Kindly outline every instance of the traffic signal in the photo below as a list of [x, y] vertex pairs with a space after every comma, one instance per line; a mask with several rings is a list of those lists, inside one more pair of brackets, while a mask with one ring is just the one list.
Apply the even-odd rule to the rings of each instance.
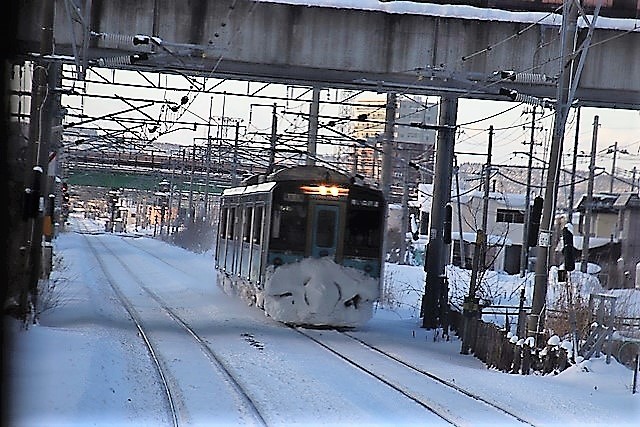
[[63, 182], [61, 186], [62, 200], [63, 204], [69, 204], [69, 198], [68, 187], [68, 183], [64, 182]]
[[528, 230], [527, 241], [528, 247], [533, 247], [537, 246], [537, 242], [543, 205], [543, 197], [537, 196], [534, 200], [533, 205], [530, 210]]
[[444, 230], [444, 243], [449, 245], [452, 241], [452, 235], [451, 237], [452, 229], [452, 208], [451, 204], [447, 204], [445, 207]]
[[32, 169], [32, 173], [33, 171], [31, 186], [24, 189], [23, 210], [23, 217], [25, 220], [38, 217], [40, 212], [41, 182], [43, 172], [41, 167], [37, 166]]
[[569, 228], [565, 227], [562, 232], [563, 240], [563, 251], [565, 270], [570, 272], [575, 270], [575, 256], [573, 242], [573, 234]]

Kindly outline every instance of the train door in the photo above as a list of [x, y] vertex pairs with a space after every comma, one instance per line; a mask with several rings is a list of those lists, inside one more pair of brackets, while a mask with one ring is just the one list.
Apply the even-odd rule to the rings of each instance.
[[335, 258], [338, 245], [339, 215], [340, 209], [339, 205], [313, 204], [313, 218], [311, 234], [312, 234], [311, 249], [311, 256], [315, 258], [329, 256]]

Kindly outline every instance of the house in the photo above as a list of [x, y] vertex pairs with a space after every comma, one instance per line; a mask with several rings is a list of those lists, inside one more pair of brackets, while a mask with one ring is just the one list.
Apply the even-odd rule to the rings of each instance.
[[[637, 285], [637, 271], [640, 258], [640, 199], [637, 193], [599, 193], [592, 196], [590, 221], [588, 262], [598, 264], [602, 269], [598, 277], [604, 286], [610, 288], [628, 288]], [[574, 240], [574, 245], [577, 251], [581, 254], [586, 221], [586, 204], [587, 198], [584, 194], [576, 205], [575, 210], [581, 214]]]
[[618, 212], [618, 220], [617, 237], [620, 242], [620, 257], [616, 263], [617, 268], [615, 277], [618, 287], [625, 288], [633, 287], [640, 288], [640, 200], [638, 193], [623, 193], [618, 196], [613, 205]]
[[[520, 272], [520, 263], [524, 233], [525, 211], [525, 196], [521, 194], [504, 193], [492, 191], [488, 193], [487, 227], [486, 228], [488, 245], [485, 265], [494, 270], [514, 274]], [[451, 198], [452, 212], [452, 242], [449, 262], [454, 265], [461, 266], [460, 247], [460, 235], [462, 239], [465, 258], [464, 267], [470, 269], [475, 248], [476, 231], [482, 227], [482, 215], [484, 200], [484, 193], [479, 191], [473, 191], [461, 194], [459, 202], [456, 194], [452, 194]], [[417, 202], [421, 212], [420, 233], [423, 234], [428, 227], [423, 218], [427, 218], [431, 208], [432, 185], [420, 184]]]

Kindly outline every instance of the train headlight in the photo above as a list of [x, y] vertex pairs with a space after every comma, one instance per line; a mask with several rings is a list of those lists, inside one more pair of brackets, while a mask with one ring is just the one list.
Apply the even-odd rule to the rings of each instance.
[[312, 186], [301, 186], [300, 189], [304, 194], [325, 196], [340, 197], [340, 196], [345, 197], [349, 195], [349, 189], [334, 185], [330, 186], [324, 185], [319, 185], [315, 186], [311, 185]]

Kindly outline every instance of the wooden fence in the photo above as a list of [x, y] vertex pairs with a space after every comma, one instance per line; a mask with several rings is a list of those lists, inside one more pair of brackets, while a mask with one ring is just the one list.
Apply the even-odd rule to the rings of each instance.
[[[506, 330], [494, 324], [473, 319], [470, 323], [472, 333], [470, 347], [472, 353], [489, 367], [506, 372], [527, 375], [535, 371], [545, 374], [561, 372], [569, 366], [569, 356], [564, 348], [554, 345], [548, 345], [541, 349], [533, 347], [529, 344], [531, 340], [520, 339], [516, 340], [507, 335]], [[450, 326], [461, 334], [463, 329], [463, 317], [461, 313], [451, 311], [449, 316]], [[545, 337], [545, 343], [549, 337]]]
[[532, 347], [526, 339], [513, 339], [507, 336], [507, 332], [493, 324], [476, 320], [476, 334], [472, 349], [475, 356], [486, 363], [488, 367], [511, 373], [527, 375], [534, 371], [545, 374], [561, 372], [569, 366], [567, 350], [557, 345], [548, 345], [541, 349]]
[[[535, 371], [543, 374], [558, 373], [570, 366], [570, 356], [564, 348], [558, 345], [547, 345], [542, 348], [536, 348], [532, 346], [532, 339], [515, 339], [508, 335], [506, 330], [494, 324], [474, 319], [471, 322], [472, 333], [470, 347], [472, 353], [489, 367], [505, 372], [527, 375]], [[632, 368], [635, 363], [635, 359], [640, 351], [640, 339], [617, 340], [611, 341], [610, 353], [620, 362]], [[463, 329], [463, 316], [460, 312], [451, 311], [449, 315], [450, 325], [460, 335]], [[548, 342], [549, 337], [545, 336], [543, 342]], [[511, 318], [515, 318], [514, 314], [510, 314]]]

